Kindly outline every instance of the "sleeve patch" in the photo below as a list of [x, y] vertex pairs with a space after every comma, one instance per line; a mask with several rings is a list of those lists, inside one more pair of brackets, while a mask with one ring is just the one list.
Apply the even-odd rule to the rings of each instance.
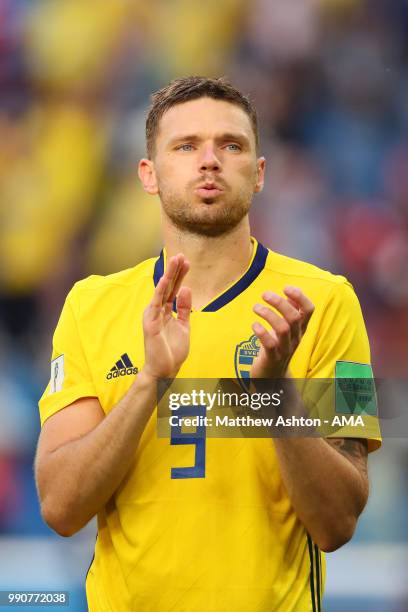
[[51, 375], [49, 389], [49, 393], [50, 395], [58, 392], [62, 390], [65, 376], [64, 369], [64, 354], [55, 359], [51, 363]]
[[341, 414], [364, 414], [377, 416], [377, 401], [375, 383], [371, 365], [346, 361], [337, 361], [335, 370], [336, 386], [335, 412]]

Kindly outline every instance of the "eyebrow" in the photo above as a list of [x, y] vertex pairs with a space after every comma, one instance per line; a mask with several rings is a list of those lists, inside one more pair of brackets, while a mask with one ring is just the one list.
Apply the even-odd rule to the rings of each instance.
[[[249, 144], [249, 138], [245, 134], [241, 133], [228, 132], [224, 132], [215, 136], [215, 140], [219, 142], [228, 141], [234, 141], [244, 144]], [[168, 143], [169, 145], [173, 145], [182, 142], [197, 142], [202, 140], [202, 137], [197, 134], [181, 134], [170, 139]]]

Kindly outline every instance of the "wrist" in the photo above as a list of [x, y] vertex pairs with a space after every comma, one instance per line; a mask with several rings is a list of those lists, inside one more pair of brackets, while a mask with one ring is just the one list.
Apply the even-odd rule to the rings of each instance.
[[148, 387], [155, 386], [156, 388], [159, 378], [152, 373], [148, 368], [149, 367], [144, 366], [140, 371], [137, 376], [135, 380], [135, 384], [139, 387]]
[[160, 377], [152, 373], [147, 366], [144, 366], [138, 374], [134, 383], [136, 391], [148, 392], [149, 394], [153, 392], [157, 402], [159, 402], [162, 396], [167, 390], [174, 379], [174, 377], [165, 377], [167, 378]]

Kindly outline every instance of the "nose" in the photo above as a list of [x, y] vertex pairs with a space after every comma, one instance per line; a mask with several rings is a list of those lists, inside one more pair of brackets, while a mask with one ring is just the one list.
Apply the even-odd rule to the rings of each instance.
[[207, 170], [215, 171], [220, 170], [221, 166], [220, 160], [217, 156], [215, 148], [211, 145], [208, 145], [203, 148], [200, 158], [199, 162], [201, 171], [209, 171]]

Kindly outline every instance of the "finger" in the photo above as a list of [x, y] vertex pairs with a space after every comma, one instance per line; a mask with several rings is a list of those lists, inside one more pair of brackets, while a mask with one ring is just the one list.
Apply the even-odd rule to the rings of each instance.
[[291, 326], [288, 321], [266, 306], [261, 304], [255, 304], [252, 310], [270, 324], [278, 339], [279, 344], [283, 351], [287, 351], [290, 349], [292, 334]]
[[148, 319], [153, 321], [159, 317], [162, 311], [164, 298], [168, 286], [169, 280], [163, 276], [159, 281], [156, 287], [151, 301], [146, 311], [146, 315]]
[[183, 260], [181, 262], [178, 270], [177, 275], [173, 289], [169, 297], [169, 301], [173, 302], [177, 295], [184, 279], [190, 268], [190, 264], [183, 256]]
[[181, 287], [179, 292], [178, 292], [176, 305], [177, 311], [177, 319], [185, 323], [189, 322], [192, 304], [192, 294], [190, 289], [186, 287]]
[[164, 313], [165, 319], [172, 315], [173, 307], [173, 302], [168, 301], [164, 306]]
[[302, 316], [296, 303], [280, 296], [277, 294], [267, 290], [262, 296], [264, 300], [278, 310], [290, 325], [291, 331], [290, 335], [293, 342], [299, 344], [302, 334]]
[[166, 271], [159, 281], [156, 287], [151, 301], [146, 311], [146, 315], [150, 321], [154, 321], [161, 315], [164, 304], [166, 304], [166, 296], [168, 296], [170, 284], [174, 281], [174, 277], [177, 271], [178, 263], [178, 256], [170, 258]]
[[284, 318], [291, 325], [300, 321], [301, 315], [297, 306], [295, 302], [290, 303], [287, 299], [282, 297], [277, 294], [270, 291], [267, 291], [262, 294], [262, 298], [269, 304], [281, 313]]
[[300, 313], [302, 317], [301, 324], [302, 332], [304, 333], [307, 327], [309, 321], [314, 311], [315, 307], [311, 300], [305, 296], [299, 288], [291, 286], [287, 286], [284, 288], [284, 292], [291, 301], [296, 303]]
[[178, 273], [180, 268], [182, 259], [185, 256], [179, 254], [170, 258], [167, 265], [166, 270], [163, 276], [169, 281], [164, 296], [164, 300], [163, 305], [169, 300], [175, 284], [177, 280]]
[[263, 347], [269, 352], [276, 348], [278, 344], [278, 339], [276, 335], [273, 330], [267, 331], [263, 325], [258, 322], [253, 322], [252, 327], [253, 331], [260, 341]]
[[299, 311], [297, 303], [292, 300], [288, 297], [287, 300], [298, 312], [299, 314], [299, 319], [297, 327], [297, 342], [299, 343], [304, 332], [302, 325], [303, 325], [302, 313]]
[[298, 309], [298, 304], [290, 298], [288, 296], [287, 300], [294, 308]]

